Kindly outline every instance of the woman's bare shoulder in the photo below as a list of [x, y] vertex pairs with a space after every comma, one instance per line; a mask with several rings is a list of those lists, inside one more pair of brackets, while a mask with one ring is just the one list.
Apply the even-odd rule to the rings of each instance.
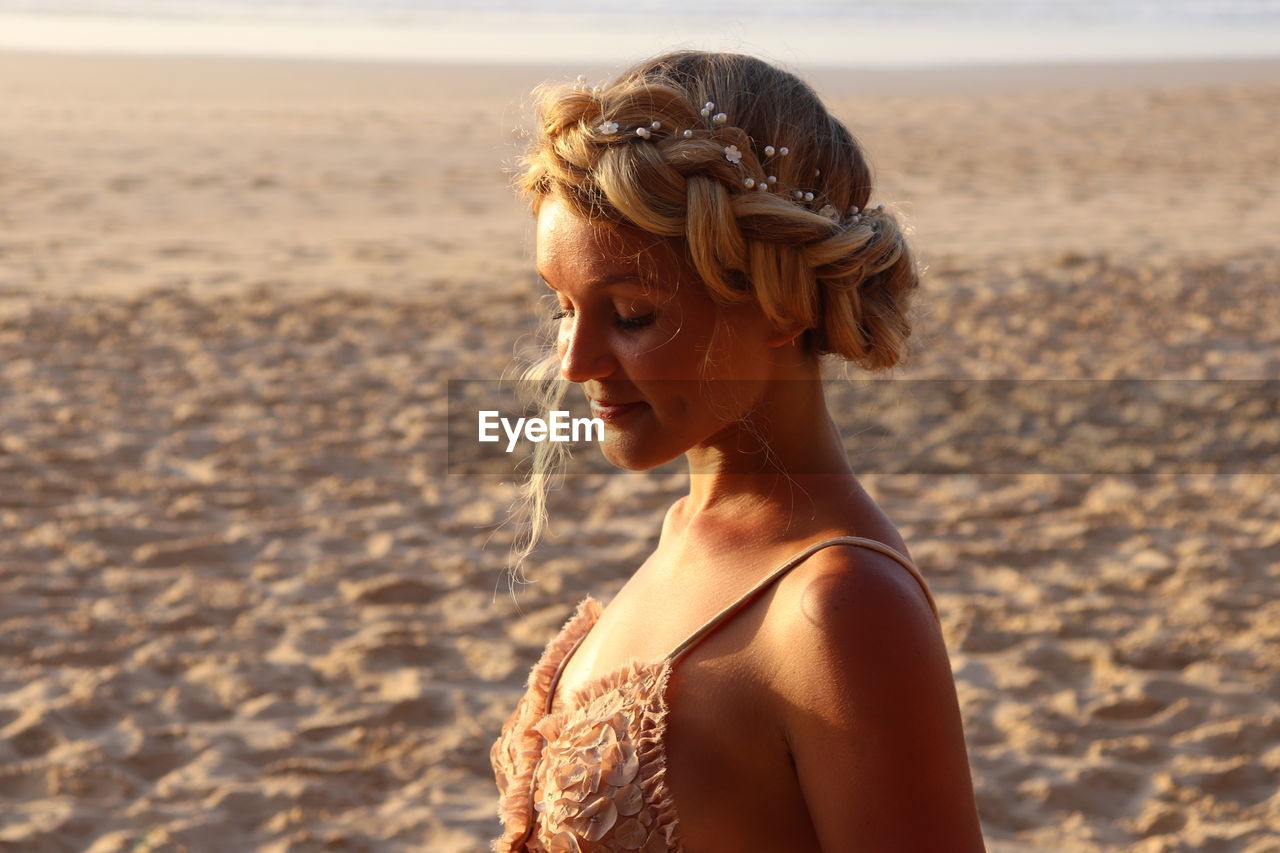
[[[796, 694], [810, 691], [815, 684], [831, 685], [832, 673], [838, 672], [842, 680], [859, 674], [866, 684], [844, 684], [847, 690], [858, 690], [883, 677], [902, 677], [901, 662], [926, 652], [938, 672], [952, 677], [940, 626], [927, 595], [910, 570], [890, 556], [874, 549], [851, 544], [827, 546], [811, 555], [784, 576], [767, 611], [757, 655], [761, 673], [769, 673], [782, 708], [796, 708], [799, 698]], [[896, 543], [888, 546], [902, 553], [903, 549]]]
[[[842, 850], [852, 837], [867, 849], [982, 849], [954, 681], [943, 636], [927, 597], [908, 569], [889, 556], [870, 549], [840, 546], [823, 549], [792, 573], [769, 635], [774, 722], [786, 741], [823, 849]], [[921, 823], [920, 803], [932, 803], [929, 819]], [[885, 827], [885, 835], [877, 836], [869, 827]]]
[[[937, 628], [937, 621], [927, 595], [912, 572], [893, 557], [873, 548], [855, 544], [829, 545], [813, 554], [793, 570], [785, 580], [789, 596], [795, 600], [791, 618], [802, 617], [808, 623], [822, 628], [840, 629], [851, 614], [867, 610], [872, 612], [861, 615], [872, 617], [888, 608], [885, 617]], [[902, 544], [880, 542], [909, 559]]]

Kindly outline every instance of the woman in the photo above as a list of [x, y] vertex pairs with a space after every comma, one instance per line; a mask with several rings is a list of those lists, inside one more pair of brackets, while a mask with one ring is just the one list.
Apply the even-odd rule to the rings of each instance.
[[917, 276], [899, 228], [883, 208], [867, 209], [871, 178], [857, 143], [804, 83], [788, 73], [747, 56], [681, 52], [641, 64], [601, 90], [580, 84], [544, 93], [541, 134], [527, 157], [522, 181], [537, 214], [537, 268], [560, 306], [555, 371], [581, 388], [606, 424], [603, 452], [619, 468], [646, 470], [684, 454], [691, 468], [690, 489], [666, 514], [658, 546], [605, 609], [588, 595], [541, 656], [525, 694], [492, 750], [505, 833], [491, 845], [495, 851], [968, 851], [983, 851], [955, 690], [932, 596], [896, 530], [852, 472], [819, 384], [821, 357], [838, 356], [874, 371], [900, 362], [910, 329], [905, 313]]

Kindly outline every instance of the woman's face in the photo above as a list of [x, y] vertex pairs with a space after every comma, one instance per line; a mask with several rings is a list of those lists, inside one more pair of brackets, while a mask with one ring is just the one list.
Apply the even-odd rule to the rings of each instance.
[[595, 416], [605, 421], [604, 454], [616, 466], [636, 470], [650, 469], [696, 447], [732, 449], [743, 417], [751, 411], [767, 382], [778, 377], [781, 354], [792, 337], [777, 332], [754, 301], [725, 308], [714, 303], [690, 265], [662, 240], [639, 230], [589, 222], [558, 198], [549, 195], [540, 206], [537, 227], [537, 263], [539, 275], [556, 294], [560, 315], [557, 344], [563, 378], [581, 385]]

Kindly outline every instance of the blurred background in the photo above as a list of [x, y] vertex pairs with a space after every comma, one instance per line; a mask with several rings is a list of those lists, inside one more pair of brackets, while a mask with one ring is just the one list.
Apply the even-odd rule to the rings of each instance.
[[[529, 92], [541, 80], [604, 79], [638, 58], [680, 46], [754, 53], [804, 75], [867, 147], [877, 176], [875, 196], [906, 220], [924, 266], [912, 359], [892, 375], [901, 379], [1186, 380], [1238, 395], [1236, 433], [1277, 440], [1245, 380], [1280, 379], [1280, 147], [1280, 2], [1142, 2], [672, 3], [469, 3], [337, 0], [0, 0], [0, 851], [477, 851], [499, 830], [488, 752], [543, 648], [586, 593], [606, 602], [654, 546], [664, 512], [687, 485], [679, 463], [645, 474], [581, 473], [551, 495], [553, 534], [513, 587], [505, 574], [516, 482], [446, 471], [447, 381], [509, 376], [514, 352], [532, 344], [539, 320], [530, 218], [508, 183], [532, 122]], [[1044, 471], [1029, 463], [1025, 473], [867, 474], [864, 483], [901, 530], [939, 603], [963, 712], [983, 828], [993, 853], [1273, 851], [1280, 825], [1280, 496], [1274, 475]], [[1201, 452], [1195, 420], [1170, 421], [1161, 448]], [[951, 440], [945, 419], [928, 434], [935, 448]], [[835, 406], [842, 423], [861, 416], [853, 402]]]
[[1068, 4], [1044, 0], [875, 0], [853, 3], [836, 0], [804, 0], [783, 4], [767, 0], [712, 0], [690, 4], [673, 0], [604, 0], [588, 4], [545, 0], [479, 0], [467, 4], [448, 0], [3, 0], [0, 5], [0, 44], [14, 48], [184, 54], [541, 64], [551, 60], [613, 62], [637, 58], [679, 41], [702, 48], [767, 54], [775, 60], [810, 65], [897, 67], [981, 62], [1249, 57], [1274, 56], [1280, 28], [1280, 4], [1275, 0], [1089, 0]]

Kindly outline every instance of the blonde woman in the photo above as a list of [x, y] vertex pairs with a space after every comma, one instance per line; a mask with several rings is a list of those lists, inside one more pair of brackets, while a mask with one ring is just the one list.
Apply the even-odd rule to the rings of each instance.
[[[918, 277], [894, 216], [872, 205], [870, 173], [857, 143], [802, 80], [744, 55], [680, 52], [643, 63], [602, 88], [573, 85], [543, 92], [540, 131], [520, 179], [537, 215], [537, 269], [559, 304], [557, 348], [549, 363], [559, 378], [577, 384], [606, 425], [602, 451], [619, 468], [644, 471], [683, 455], [691, 468], [689, 492], [668, 509], [657, 548], [605, 608], [589, 594], [546, 648], [492, 751], [504, 830], [494, 851], [826, 851], [983, 851], [955, 688], [933, 598], [897, 531], [853, 473], [821, 392], [820, 359], [837, 356], [873, 372], [900, 362], [911, 329], [905, 312]], [[540, 510], [537, 476], [531, 482], [535, 531]]]

